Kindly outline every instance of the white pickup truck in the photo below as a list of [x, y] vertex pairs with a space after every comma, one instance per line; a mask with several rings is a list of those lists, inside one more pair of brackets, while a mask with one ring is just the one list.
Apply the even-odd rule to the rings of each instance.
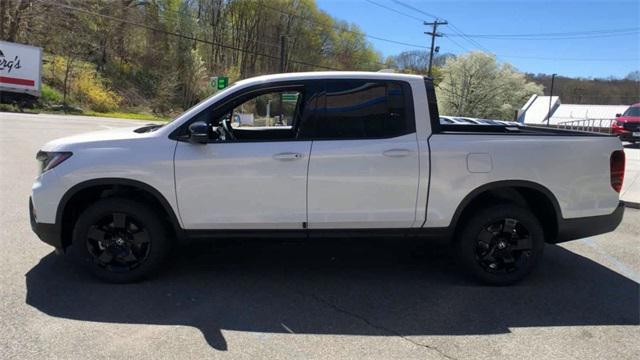
[[241, 81], [207, 99], [167, 124], [103, 131], [56, 140], [44, 145], [37, 155], [42, 170], [34, 182], [30, 204], [31, 226], [42, 240], [81, 263], [103, 280], [129, 283], [158, 271], [173, 245], [194, 238], [311, 238], [380, 236], [450, 240], [461, 265], [477, 278], [491, 284], [511, 284], [529, 273], [541, 257], [545, 243], [556, 243], [612, 231], [620, 223], [624, 209], [619, 200], [625, 161], [622, 145], [616, 137], [552, 129], [513, 126], [440, 124], [432, 80], [414, 75], [357, 72], [317, 72], [262, 76]]

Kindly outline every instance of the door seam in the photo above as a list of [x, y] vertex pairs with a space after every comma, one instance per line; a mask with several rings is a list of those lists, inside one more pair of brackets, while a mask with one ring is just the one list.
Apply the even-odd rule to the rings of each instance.
[[305, 202], [306, 216], [306, 220], [303, 224], [303, 229], [308, 229], [309, 219], [309, 172], [313, 146], [314, 141], [312, 139], [309, 150], [309, 154], [307, 162], [306, 177], [306, 197]]

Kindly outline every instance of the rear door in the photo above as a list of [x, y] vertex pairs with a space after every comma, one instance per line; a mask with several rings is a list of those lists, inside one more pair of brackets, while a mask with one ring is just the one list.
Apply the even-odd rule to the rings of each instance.
[[313, 139], [308, 175], [308, 194], [307, 198], [308, 228], [313, 229], [341, 228], [346, 229], [387, 228], [410, 228], [415, 220], [419, 173], [418, 147], [410, 86], [404, 82], [357, 80], [332, 80], [324, 82], [324, 91], [317, 94], [316, 111], [310, 112], [303, 122], [301, 130], [302, 138]]

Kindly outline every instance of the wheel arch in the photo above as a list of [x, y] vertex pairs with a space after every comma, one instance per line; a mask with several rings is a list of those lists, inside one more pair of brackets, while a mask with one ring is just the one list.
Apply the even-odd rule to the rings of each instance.
[[451, 222], [450, 227], [454, 235], [458, 229], [458, 225], [464, 222], [466, 218], [472, 214], [474, 209], [491, 204], [502, 202], [514, 203], [529, 208], [538, 218], [542, 222], [545, 232], [546, 242], [553, 242], [558, 234], [558, 226], [563, 220], [560, 206], [558, 201], [554, 194], [546, 187], [538, 183], [525, 180], [504, 180], [485, 184], [476, 188], [466, 195], [457, 207]]
[[[143, 182], [135, 180], [122, 178], [98, 178], [81, 182], [75, 185], [65, 192], [58, 205], [56, 213], [56, 224], [59, 224], [61, 237], [63, 248], [69, 245], [71, 240], [71, 233], [74, 221], [77, 216], [74, 212], [85, 208], [93, 202], [103, 197], [127, 194], [134, 194], [138, 196], [138, 200], [151, 205], [165, 215], [169, 221], [171, 228], [179, 239], [183, 237], [183, 230], [180, 224], [178, 216], [169, 202], [162, 193], [152, 186]], [[73, 209], [74, 205], [79, 205], [79, 209]]]

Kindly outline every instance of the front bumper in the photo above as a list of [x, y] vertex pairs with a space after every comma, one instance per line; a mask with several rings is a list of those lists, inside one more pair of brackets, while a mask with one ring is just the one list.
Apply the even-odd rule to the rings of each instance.
[[57, 224], [38, 223], [34, 209], [33, 204], [31, 197], [29, 199], [29, 212], [31, 227], [34, 233], [44, 242], [55, 247], [59, 251], [63, 250], [63, 246], [61, 236], [61, 227]]
[[618, 206], [613, 213], [607, 215], [567, 219], [562, 219], [558, 225], [558, 235], [553, 243], [559, 243], [577, 239], [584, 238], [609, 232], [615, 230], [622, 220], [624, 212], [624, 203], [620, 202]]

